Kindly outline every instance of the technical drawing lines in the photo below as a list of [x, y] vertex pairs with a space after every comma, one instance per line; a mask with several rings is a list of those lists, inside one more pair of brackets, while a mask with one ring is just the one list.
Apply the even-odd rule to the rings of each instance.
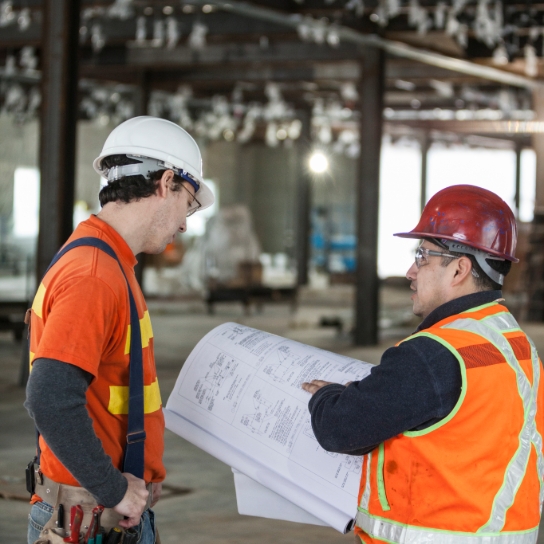
[[255, 412], [250, 414], [245, 414], [242, 416], [241, 423], [247, 427], [251, 432], [259, 434], [265, 434], [268, 430], [270, 424], [275, 417], [273, 404], [263, 396], [260, 390], [254, 392], [253, 401]]
[[301, 362], [301, 356], [293, 353], [288, 346], [280, 346], [274, 351], [276, 352], [274, 357], [272, 357], [272, 362], [266, 364], [263, 369], [264, 373], [271, 377], [274, 381], [282, 383], [288, 382], [292, 379], [294, 374], [298, 374], [300, 371], [299, 367]]

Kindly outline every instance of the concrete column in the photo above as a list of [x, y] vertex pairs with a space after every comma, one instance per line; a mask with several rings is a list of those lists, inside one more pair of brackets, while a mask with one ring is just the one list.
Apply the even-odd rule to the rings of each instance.
[[[544, 214], [544, 133], [533, 134], [533, 145], [536, 155], [536, 181], [535, 204], [535, 216]], [[533, 107], [536, 113], [536, 121], [544, 122], [544, 89], [538, 88], [533, 91]]]
[[420, 208], [422, 212], [427, 201], [428, 167], [428, 152], [430, 148], [431, 142], [429, 134], [426, 130], [422, 136], [420, 141], [421, 149], [421, 177], [420, 200]]
[[148, 71], [143, 70], [138, 73], [138, 81], [134, 96], [134, 116], [148, 115], [148, 107], [151, 91], [150, 75]]
[[296, 217], [296, 250], [297, 272], [297, 286], [307, 285], [308, 281], [308, 271], [310, 252], [311, 210], [311, 177], [309, 171], [307, 162], [308, 156], [311, 151], [311, 112], [308, 110], [301, 110], [298, 115], [302, 123], [302, 127], [301, 134], [297, 142], [298, 150], [297, 188]]
[[43, 5], [42, 42], [41, 56], [42, 60], [42, 93], [40, 139], [40, 170], [41, 174], [40, 213], [37, 258], [37, 275], [39, 281], [56, 252], [71, 234], [73, 229], [73, 212], [75, 185], [76, 133], [78, 106], [78, 49], [80, 0], [45, 0]]
[[359, 84], [360, 132], [361, 149], [358, 168], [357, 209], [357, 240], [356, 298], [355, 319], [355, 345], [376, 345], [378, 341], [379, 297], [379, 283], [377, 270], [378, 244], [379, 188], [380, 157], [382, 134], [382, 120], [385, 65], [384, 51], [371, 47], [365, 47], [362, 62], [362, 78]]
[[[527, 279], [526, 283], [528, 303], [525, 312], [527, 320], [540, 322], [544, 321], [544, 288], [543, 283], [544, 273], [541, 255], [541, 249], [543, 240], [544, 212], [544, 133], [537, 133], [532, 135], [532, 141], [536, 156], [536, 179], [534, 216], [531, 229], [528, 252], [526, 258], [526, 271]], [[533, 90], [533, 108], [536, 114], [535, 121], [544, 122], [544, 91], [541, 87]]]
[[519, 219], [520, 210], [521, 176], [521, 161], [522, 145], [520, 141], [516, 139], [515, 144], [516, 163], [515, 176], [515, 213], [517, 218]]
[[[134, 99], [134, 115], [137, 116], [148, 115], [148, 105], [151, 91], [150, 78], [149, 72], [141, 71], [138, 78], [138, 85], [135, 92]], [[136, 278], [143, 292], [143, 271], [146, 264], [146, 253], [141, 253], [138, 257], [138, 261], [134, 269]]]

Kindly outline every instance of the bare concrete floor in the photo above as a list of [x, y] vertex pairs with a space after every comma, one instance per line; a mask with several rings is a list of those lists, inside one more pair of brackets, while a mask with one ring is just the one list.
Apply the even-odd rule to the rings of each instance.
[[[327, 528], [238, 515], [232, 475], [230, 468], [166, 430], [165, 464], [168, 472], [164, 497], [155, 508], [163, 544], [229, 544], [233, 543], [290, 544], [306, 542], [329, 544], [353, 542], [353, 535], [344, 535]], [[214, 327], [227, 321], [242, 323], [377, 364], [382, 351], [410, 332], [411, 325], [389, 330], [378, 348], [353, 348], [348, 333], [339, 334], [333, 329], [317, 328], [311, 324], [317, 314], [341, 313], [342, 297], [331, 300], [315, 300], [301, 308], [294, 317], [287, 306], [266, 306], [262, 314], [245, 316], [240, 306], [235, 304], [218, 305], [215, 316], [208, 316], [202, 303], [150, 302], [150, 309], [155, 339], [157, 367], [163, 402], [167, 399], [184, 360], [200, 338]], [[25, 544], [28, 508], [24, 483], [24, 467], [33, 455], [34, 431], [32, 423], [23, 407], [24, 390], [17, 386], [22, 346], [5, 333], [0, 333], [0, 544]], [[525, 328], [544, 354], [544, 325], [531, 324]], [[403, 311], [404, 296], [392, 295], [388, 307], [395, 312]]]

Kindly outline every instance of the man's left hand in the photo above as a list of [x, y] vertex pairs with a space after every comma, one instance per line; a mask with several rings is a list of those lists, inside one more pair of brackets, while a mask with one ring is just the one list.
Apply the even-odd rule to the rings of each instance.
[[332, 384], [334, 382], [329, 382], [321, 380], [313, 380], [310, 382], [306, 382], [302, 383], [302, 388], [313, 395], [314, 394], [320, 389], [325, 386], [328, 385]]
[[152, 496], [151, 509], [158, 501], [162, 493], [162, 482], [157, 482], [159, 483], [152, 483]]

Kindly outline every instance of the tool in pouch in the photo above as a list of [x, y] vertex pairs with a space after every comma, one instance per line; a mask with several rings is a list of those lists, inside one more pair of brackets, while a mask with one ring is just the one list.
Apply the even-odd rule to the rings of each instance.
[[83, 511], [82, 507], [78, 504], [71, 507], [70, 524], [70, 536], [64, 538], [64, 542], [74, 544], [78, 544], [80, 537], [80, 531], [83, 519]]
[[[125, 454], [122, 471], [128, 472], [141, 479], [144, 475], [144, 448], [146, 436], [144, 428], [144, 408], [143, 359], [140, 322], [134, 297], [124, 270], [114, 250], [107, 243], [100, 239], [92, 237], [82, 237], [64, 246], [54, 257], [46, 272], [53, 266], [69, 251], [77, 247], [87, 246], [94, 247], [106, 253], [117, 261], [126, 281], [129, 299], [131, 331], [130, 343], [129, 382], [129, 398], [128, 419]], [[40, 458], [39, 437], [39, 431], [36, 429], [37, 439], [37, 455], [28, 465], [26, 471], [27, 489], [32, 496], [36, 489], [36, 484], [43, 484], [44, 477], [39, 469]], [[64, 529], [55, 527], [52, 521], [58, 511], [58, 496], [52, 501], [55, 511], [51, 519], [45, 526], [37, 543], [47, 543], [54, 544], [64, 541], [64, 535], [60, 536]], [[25, 321], [28, 325], [28, 336], [30, 345], [30, 311], [26, 312]], [[66, 542], [79, 542], [79, 532], [76, 540], [66, 540]], [[89, 524], [95, 519], [93, 514]], [[95, 540], [90, 544], [98, 544]], [[61, 488], [71, 486], [57, 486]], [[71, 533], [75, 531], [72, 527]]]
[[92, 520], [87, 532], [85, 536], [85, 540], [86, 544], [96, 544], [96, 538], [98, 537], [100, 529], [100, 521], [101, 515], [104, 510], [104, 506], [98, 505], [93, 509], [92, 514]]

